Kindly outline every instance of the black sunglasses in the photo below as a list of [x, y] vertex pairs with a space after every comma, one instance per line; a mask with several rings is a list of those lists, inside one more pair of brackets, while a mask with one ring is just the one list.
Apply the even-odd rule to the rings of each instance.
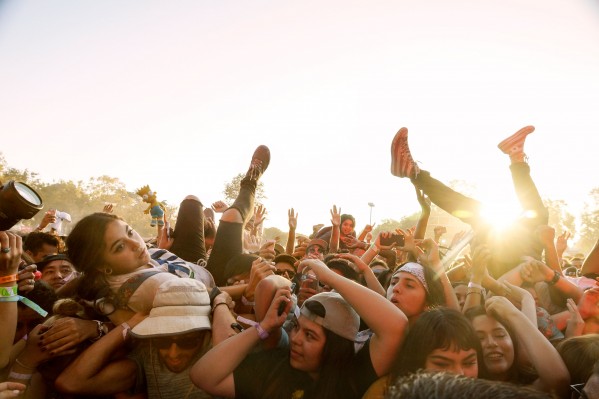
[[169, 337], [153, 338], [152, 343], [156, 348], [161, 349], [168, 349], [173, 345], [171, 344], [176, 344], [180, 349], [187, 350], [196, 348], [200, 342], [199, 337], [185, 337], [181, 338], [173, 337]]
[[284, 276], [286, 273], [289, 279], [293, 279], [295, 277], [296, 273], [295, 271], [289, 270], [280, 270], [276, 269], [274, 273], [277, 275]]

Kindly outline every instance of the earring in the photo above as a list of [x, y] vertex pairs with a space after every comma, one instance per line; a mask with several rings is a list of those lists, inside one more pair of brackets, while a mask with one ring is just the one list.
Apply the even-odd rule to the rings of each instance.
[[106, 268], [103, 270], [105, 275], [111, 275], [113, 272], [114, 271], [110, 268]]

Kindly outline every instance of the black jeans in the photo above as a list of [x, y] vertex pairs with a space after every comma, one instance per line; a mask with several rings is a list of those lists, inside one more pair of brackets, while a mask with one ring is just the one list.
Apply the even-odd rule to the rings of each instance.
[[241, 181], [239, 194], [231, 207], [239, 211], [243, 220], [241, 223], [226, 222], [221, 220], [217, 230], [213, 247], [206, 267], [213, 276], [217, 286], [225, 286], [228, 278], [231, 276], [225, 276], [225, 268], [228, 262], [234, 257], [242, 253], [243, 249], [243, 229], [247, 221], [253, 214], [255, 193], [257, 182], [247, 177]]
[[530, 175], [530, 166], [526, 163], [513, 163], [510, 167], [514, 188], [524, 212], [524, 216], [517, 220], [508, 231], [497, 233], [481, 216], [481, 203], [454, 190], [434, 178], [426, 171], [421, 171], [412, 182], [416, 187], [420, 189], [429, 197], [431, 201], [442, 209], [470, 225], [480, 237], [485, 240], [490, 247], [492, 258], [489, 267], [490, 274], [497, 278], [520, 263], [523, 255], [531, 256], [537, 259], [541, 259], [543, 247], [536, 237], [535, 230], [538, 226], [548, 224], [548, 212]]
[[192, 263], [196, 263], [201, 259], [206, 260], [206, 253], [204, 237], [204, 216], [202, 203], [193, 199], [185, 199], [181, 202], [175, 227], [175, 233], [173, 245], [171, 246], [170, 251], [181, 258]]

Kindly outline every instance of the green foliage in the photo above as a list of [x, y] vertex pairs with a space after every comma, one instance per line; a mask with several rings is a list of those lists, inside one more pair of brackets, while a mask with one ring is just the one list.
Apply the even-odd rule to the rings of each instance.
[[[226, 183], [224, 188], [223, 193], [225, 197], [224, 202], [231, 204], [237, 197], [239, 192], [240, 184], [241, 180], [245, 177], [245, 173], [240, 173], [233, 178], [230, 182]], [[257, 204], [262, 203], [263, 200], [267, 198], [264, 193], [263, 183], [259, 180], [256, 189], [255, 200]]]
[[545, 200], [543, 205], [548, 209], [549, 217], [548, 225], [552, 227], [556, 230], [556, 236], [561, 234], [565, 231], [570, 231], [573, 235], [576, 231], [575, 218], [571, 213], [567, 212], [566, 207], [567, 205], [565, 201], [561, 200]]
[[599, 187], [593, 189], [589, 194], [591, 202], [585, 203], [584, 209], [581, 215], [581, 237], [578, 244], [580, 248], [584, 253], [588, 254], [599, 239]]
[[[9, 168], [0, 153], [0, 182], [12, 180], [23, 182], [31, 186], [42, 198], [44, 206], [42, 210], [30, 220], [22, 220], [20, 224], [25, 231], [35, 228], [41, 221], [46, 211], [53, 209], [69, 213], [73, 222], [63, 224], [63, 233], [68, 234], [77, 221], [85, 216], [95, 212], [101, 212], [106, 204], [110, 203], [114, 204], [113, 212], [125, 220], [144, 237], [151, 237], [156, 235], [156, 228], [150, 227], [150, 216], [143, 213], [147, 206], [142, 202], [140, 197], [126, 190], [125, 184], [118, 179], [107, 176], [103, 176], [92, 178], [86, 183], [60, 180], [49, 184], [41, 182], [37, 177], [37, 173]], [[167, 215], [171, 216], [176, 215], [176, 207], [167, 207]]]

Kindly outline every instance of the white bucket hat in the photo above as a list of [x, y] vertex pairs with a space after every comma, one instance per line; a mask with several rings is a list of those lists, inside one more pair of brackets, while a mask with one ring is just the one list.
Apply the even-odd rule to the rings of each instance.
[[205, 285], [198, 280], [187, 278], [179, 278], [166, 281], [161, 284], [155, 296], [149, 316], [131, 330], [131, 335], [136, 338], [149, 338], [172, 335], [177, 335], [198, 330], [212, 329], [209, 316], [211, 312], [210, 299]]

